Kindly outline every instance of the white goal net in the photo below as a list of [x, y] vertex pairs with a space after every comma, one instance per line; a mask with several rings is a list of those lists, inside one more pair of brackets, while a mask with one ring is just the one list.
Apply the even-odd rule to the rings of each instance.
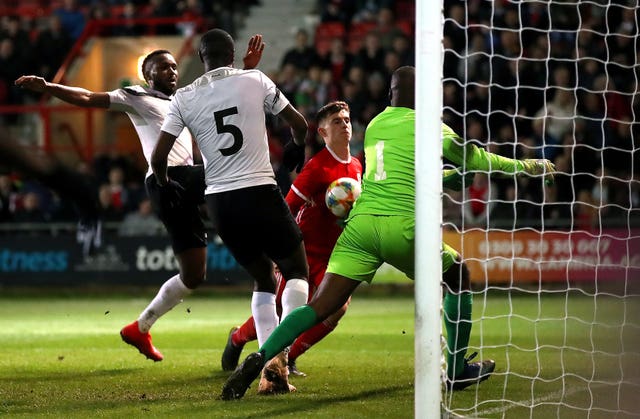
[[455, 415], [478, 417], [634, 417], [640, 415], [640, 199], [640, 183], [639, 10], [637, 1], [526, 1], [444, 0], [443, 120], [466, 141], [512, 159], [547, 158], [556, 164], [555, 185], [546, 187], [539, 179], [524, 176], [506, 177], [494, 172], [478, 172], [464, 191], [443, 190], [443, 240], [459, 251], [469, 269], [473, 293], [472, 330], [468, 353], [478, 352], [478, 359], [495, 359], [497, 368], [489, 380], [461, 391], [443, 393], [443, 409]]

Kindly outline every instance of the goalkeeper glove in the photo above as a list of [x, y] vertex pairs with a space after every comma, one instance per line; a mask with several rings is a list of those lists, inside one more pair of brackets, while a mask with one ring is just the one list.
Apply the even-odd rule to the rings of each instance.
[[305, 145], [298, 145], [292, 140], [287, 143], [284, 148], [283, 157], [283, 163], [288, 170], [293, 172], [294, 168], [298, 174], [304, 165], [305, 155]]
[[540, 175], [544, 175], [545, 185], [549, 186], [553, 185], [554, 180], [555, 166], [550, 160], [544, 159], [525, 159], [519, 161], [522, 165], [522, 172], [532, 176]]
[[444, 169], [443, 172], [442, 184], [444, 188], [456, 191], [460, 191], [464, 188], [468, 188], [472, 183], [475, 175], [476, 174], [472, 172], [462, 173], [457, 169]]

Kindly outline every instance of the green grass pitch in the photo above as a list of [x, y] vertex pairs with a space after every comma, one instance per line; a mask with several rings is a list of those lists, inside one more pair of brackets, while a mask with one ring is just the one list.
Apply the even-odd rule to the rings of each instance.
[[[228, 374], [220, 370], [220, 357], [230, 327], [243, 321], [249, 313], [249, 295], [233, 296], [207, 291], [196, 294], [162, 318], [153, 329], [154, 343], [165, 354], [165, 360], [155, 364], [121, 341], [117, 331], [125, 324], [133, 320], [153, 295], [153, 291], [136, 291], [136, 296], [73, 293], [55, 296], [10, 293], [0, 297], [0, 417], [181, 417], [276, 418], [280, 417], [409, 418], [414, 417], [413, 364], [414, 344], [413, 297], [407, 293], [391, 296], [357, 293], [347, 314], [336, 331], [298, 360], [298, 366], [310, 376], [290, 380], [299, 388], [296, 394], [264, 397], [256, 395], [256, 382], [241, 401], [225, 402], [216, 399]], [[639, 412], [636, 399], [640, 387], [637, 321], [640, 311], [634, 301], [608, 297], [589, 297], [578, 295], [513, 296], [497, 293], [475, 295], [472, 347], [483, 345], [482, 356], [497, 360], [496, 374], [482, 385], [444, 396], [444, 403], [457, 414], [484, 417], [626, 417]], [[257, 347], [250, 343], [243, 354]], [[574, 348], [560, 350], [559, 345]]]

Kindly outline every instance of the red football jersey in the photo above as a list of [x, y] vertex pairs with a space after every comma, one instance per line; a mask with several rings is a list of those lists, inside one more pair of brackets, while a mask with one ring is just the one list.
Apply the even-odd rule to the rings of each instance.
[[325, 258], [325, 266], [334, 246], [342, 230], [338, 223], [338, 219], [327, 207], [325, 203], [325, 196], [328, 186], [335, 180], [342, 177], [349, 177], [361, 182], [362, 174], [362, 166], [359, 160], [351, 156], [348, 161], [341, 160], [326, 146], [309, 160], [298, 175], [286, 197], [287, 202], [302, 232], [307, 255], [312, 255], [314, 259]]

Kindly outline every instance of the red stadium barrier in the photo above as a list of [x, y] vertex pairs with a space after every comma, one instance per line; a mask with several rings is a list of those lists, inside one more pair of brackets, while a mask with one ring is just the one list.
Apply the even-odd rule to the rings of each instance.
[[640, 230], [624, 230], [608, 229], [596, 234], [586, 231], [547, 231], [541, 232], [530, 230], [509, 232], [472, 229], [462, 233], [447, 231], [443, 232], [443, 240], [460, 252], [469, 268], [472, 281], [478, 283], [510, 283], [595, 281], [640, 280]]

